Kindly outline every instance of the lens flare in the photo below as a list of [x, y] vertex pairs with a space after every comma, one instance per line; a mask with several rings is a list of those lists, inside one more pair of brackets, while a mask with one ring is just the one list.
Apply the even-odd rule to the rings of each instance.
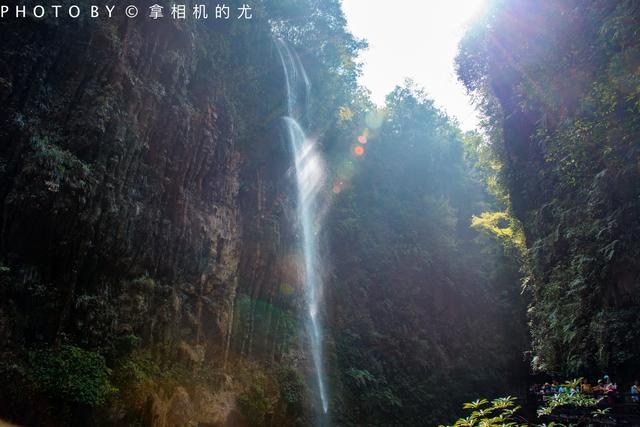
[[377, 110], [367, 113], [365, 118], [365, 122], [370, 128], [375, 129], [380, 128], [384, 120], [385, 116], [385, 112], [382, 110]]
[[369, 129], [367, 128], [365, 128], [362, 134], [358, 136], [358, 138], [357, 139], [360, 144], [366, 144], [368, 141], [369, 133]]

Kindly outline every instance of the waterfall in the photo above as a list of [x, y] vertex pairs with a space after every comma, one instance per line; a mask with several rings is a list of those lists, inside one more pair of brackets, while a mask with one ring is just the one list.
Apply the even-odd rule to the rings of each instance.
[[320, 224], [318, 195], [323, 183], [324, 173], [321, 155], [317, 152], [314, 142], [308, 139], [301, 125], [308, 121], [310, 84], [307, 74], [297, 54], [282, 40], [275, 41], [285, 75], [287, 102], [287, 116], [283, 117], [287, 138], [290, 144], [294, 160], [297, 189], [297, 217], [301, 232], [300, 243], [303, 254], [304, 268], [303, 276], [307, 315], [305, 320], [323, 412], [328, 413], [328, 403], [323, 364], [323, 340], [320, 315], [320, 306], [322, 295], [322, 267], [320, 258], [318, 237]]

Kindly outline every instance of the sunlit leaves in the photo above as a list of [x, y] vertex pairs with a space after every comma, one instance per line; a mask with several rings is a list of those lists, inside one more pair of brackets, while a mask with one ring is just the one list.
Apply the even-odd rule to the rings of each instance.
[[549, 396], [545, 396], [544, 401], [545, 401], [544, 406], [538, 409], [538, 416], [551, 415], [556, 408], [571, 406], [569, 407], [590, 408], [595, 407], [603, 398], [597, 398], [576, 392], [562, 392], [564, 393], [559, 393]]
[[457, 420], [452, 427], [467, 427], [476, 426], [481, 427], [504, 426], [517, 426], [519, 418], [516, 413], [521, 408], [515, 405], [516, 398], [510, 397], [498, 398], [490, 402], [486, 399], [480, 399], [463, 404], [463, 409], [473, 410], [469, 416]]
[[514, 404], [517, 398], [510, 396], [502, 398], [498, 398], [494, 400], [491, 402], [494, 408], [499, 409], [504, 409], [513, 407]]
[[338, 111], [338, 119], [340, 123], [345, 122], [347, 122], [352, 120], [354, 115], [350, 108], [346, 106], [341, 106]]
[[463, 408], [466, 409], [476, 409], [488, 403], [488, 399], [483, 399], [479, 400], [476, 400], [472, 402], [466, 403], [464, 403]]
[[608, 408], [600, 409], [598, 409], [594, 411], [592, 411], [592, 415], [595, 417], [605, 416], [606, 415], [610, 412], [611, 408], [609, 406]]
[[[451, 427], [457, 427], [484, 426], [488, 427], [497, 426], [511, 426], [526, 427], [530, 424], [519, 414], [520, 406], [515, 406], [516, 398], [510, 396], [496, 399], [489, 402], [486, 398], [463, 404], [463, 408], [472, 411], [469, 416], [458, 419]], [[545, 397], [545, 405], [537, 410], [537, 416], [544, 417], [552, 415], [555, 409], [563, 406], [593, 408], [600, 402], [601, 398], [596, 398], [577, 393], [564, 392]], [[552, 422], [539, 425], [539, 427], [569, 427], [563, 424]], [[605, 415], [609, 409], [598, 409], [590, 413], [594, 417]], [[582, 378], [565, 383], [566, 386], [578, 386]], [[579, 422], [587, 421], [586, 417]]]
[[484, 212], [478, 216], [474, 215], [472, 218], [471, 226], [477, 229], [488, 233], [523, 251], [525, 250], [524, 241], [524, 236], [515, 219], [506, 212]]

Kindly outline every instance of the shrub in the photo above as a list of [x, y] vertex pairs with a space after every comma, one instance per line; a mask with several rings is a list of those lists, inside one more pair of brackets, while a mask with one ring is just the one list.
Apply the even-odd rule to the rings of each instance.
[[[451, 427], [466, 427], [479, 426], [483, 427], [500, 426], [527, 427], [531, 424], [519, 413], [521, 407], [516, 405], [516, 398], [510, 397], [496, 398], [490, 402], [486, 399], [481, 399], [464, 404], [463, 408], [472, 411], [468, 416], [457, 420]], [[555, 409], [565, 407], [576, 407], [588, 409], [577, 421], [576, 425], [592, 425], [594, 419], [606, 415], [609, 409], [597, 409], [597, 405], [603, 399], [592, 397], [576, 391], [558, 393], [544, 397], [544, 405], [536, 411], [540, 418], [553, 415]], [[567, 389], [577, 390], [582, 381], [582, 377], [562, 385]], [[564, 424], [551, 422], [537, 425], [541, 427], [570, 427], [575, 424]], [[442, 425], [438, 427], [446, 427]]]
[[305, 385], [303, 379], [299, 373], [293, 369], [289, 368], [283, 368], [278, 373], [278, 380], [280, 388], [280, 397], [290, 405], [298, 405], [303, 401], [305, 394]]
[[96, 352], [87, 351], [72, 345], [63, 345], [57, 350], [47, 349], [31, 350], [28, 356], [29, 365], [27, 371], [28, 377], [36, 389], [52, 398], [93, 406], [101, 406], [109, 395], [117, 391], [109, 382], [110, 371], [107, 367], [102, 355]]
[[264, 391], [261, 387], [253, 386], [247, 392], [241, 393], [238, 397], [237, 402], [240, 413], [249, 421], [251, 425], [262, 425], [266, 414], [270, 405]]

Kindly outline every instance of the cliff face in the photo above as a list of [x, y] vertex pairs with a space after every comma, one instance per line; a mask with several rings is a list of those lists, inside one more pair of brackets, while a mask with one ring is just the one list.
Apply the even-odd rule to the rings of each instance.
[[[123, 355], [118, 343], [136, 338], [159, 360], [178, 360], [195, 370], [205, 364], [224, 366], [238, 277], [241, 229], [239, 196], [242, 155], [236, 145], [245, 133], [239, 130], [236, 106], [229, 100], [237, 88], [225, 72], [243, 60], [229, 46], [232, 27], [161, 22], [130, 22], [123, 19], [106, 22], [37, 20], [3, 21], [0, 74], [0, 204], [0, 255], [5, 283], [0, 304], [0, 331], [5, 361], [34, 345], [60, 345], [70, 341], [95, 349], [114, 361]], [[187, 408], [204, 394], [179, 388], [160, 394], [154, 389], [148, 393], [153, 424], [182, 425], [195, 416], [192, 408], [170, 423], [172, 402]], [[249, 182], [246, 198], [255, 201], [254, 186]], [[220, 406], [228, 409], [229, 398]], [[245, 227], [255, 219], [250, 215]]]
[[[2, 194], [3, 255], [12, 263], [12, 270], [29, 282], [46, 284], [58, 290], [52, 309], [59, 314], [45, 329], [44, 337], [53, 337], [70, 327], [85, 337], [91, 319], [76, 325], [67, 324], [70, 318], [78, 319], [77, 297], [89, 293], [129, 291], [123, 281], [148, 276], [157, 280], [163, 297], [174, 301], [166, 313], [155, 313], [152, 323], [139, 306], [113, 321], [113, 332], [127, 330], [142, 332], [152, 340], [164, 338], [157, 322], [175, 322], [176, 328], [189, 328], [189, 336], [198, 342], [204, 332], [221, 335], [224, 330], [223, 308], [205, 303], [212, 294], [231, 295], [237, 269], [239, 232], [237, 205], [239, 156], [234, 149], [234, 124], [223, 101], [219, 99], [192, 36], [166, 24], [163, 28], [151, 27], [72, 28], [33, 24], [31, 38], [25, 46], [23, 27], [18, 31], [5, 30], [3, 55]], [[203, 332], [198, 326], [205, 315], [216, 328]], [[129, 318], [131, 314], [148, 320]]]
[[[330, 27], [340, 6], [303, 3], [304, 8], [290, 10], [267, 2], [253, 6], [253, 20], [130, 20], [123, 16], [106, 19], [25, 19], [1, 21], [0, 74], [0, 225], [0, 335], [9, 344], [2, 349], [0, 371], [17, 385], [0, 393], [0, 415], [29, 424], [62, 424], [70, 418], [162, 425], [184, 425], [190, 422], [219, 423], [242, 412], [244, 421], [258, 425], [266, 418], [283, 426], [303, 416], [306, 391], [300, 372], [308, 366], [299, 335], [300, 323], [297, 314], [302, 302], [293, 214], [294, 192], [290, 154], [283, 140], [280, 117], [285, 113], [283, 73], [273, 49], [272, 28], [280, 28], [282, 37], [325, 48], [302, 59], [313, 63], [311, 78], [319, 85], [313, 101], [321, 105], [315, 121], [326, 128], [334, 118], [336, 92], [350, 85], [336, 70], [346, 51], [335, 47], [347, 39], [349, 53], [359, 46], [342, 27]], [[96, 362], [80, 384], [64, 382], [78, 373], [64, 370], [78, 359]], [[71, 404], [52, 418], [41, 410], [30, 416], [29, 406], [38, 399], [51, 409], [56, 398]], [[109, 409], [96, 418], [97, 408]], [[311, 17], [302, 23], [297, 13]]]
[[[296, 191], [293, 181], [293, 171], [287, 160], [290, 156], [284, 145], [272, 146], [253, 154], [263, 160], [253, 168], [243, 168], [242, 181], [252, 183], [252, 189], [242, 193], [240, 199], [244, 237], [242, 246], [236, 315], [230, 348], [237, 357], [255, 357], [272, 361], [280, 361], [288, 355], [291, 349], [297, 351], [297, 321], [286, 312], [295, 313], [303, 306], [303, 294], [299, 276], [295, 230], [292, 226], [296, 222], [293, 209]], [[277, 129], [272, 138], [277, 140]]]
[[519, 1], [501, 5], [469, 34], [459, 58], [459, 72], [467, 87], [479, 94], [488, 115], [494, 153], [502, 166], [500, 178], [510, 198], [512, 212], [520, 222], [526, 236], [528, 269], [527, 283], [533, 299], [529, 311], [535, 367], [555, 374], [595, 377], [605, 371], [629, 382], [637, 375], [635, 356], [638, 352], [638, 303], [640, 276], [638, 236], [639, 189], [638, 158], [638, 61], [640, 49], [637, 34], [640, 15], [636, 4], [598, 2], [541, 3]]

